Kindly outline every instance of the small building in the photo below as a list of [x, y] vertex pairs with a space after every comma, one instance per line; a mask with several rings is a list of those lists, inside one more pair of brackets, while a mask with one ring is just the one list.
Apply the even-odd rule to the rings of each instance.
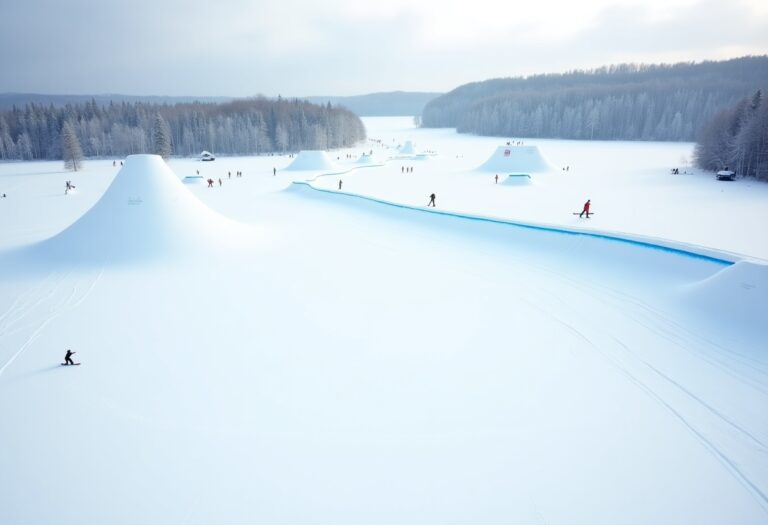
[[718, 171], [716, 175], [717, 180], [724, 181], [734, 181], [735, 179], [735, 172], [734, 172], [730, 170], [726, 169], [724, 170]]
[[207, 151], [203, 151], [200, 155], [200, 160], [203, 161], [213, 161], [215, 160], [215, 156], [211, 153]]

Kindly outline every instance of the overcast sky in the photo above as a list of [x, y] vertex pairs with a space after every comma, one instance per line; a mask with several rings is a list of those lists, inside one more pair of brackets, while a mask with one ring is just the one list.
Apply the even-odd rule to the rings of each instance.
[[25, 92], [62, 94], [209, 95], [245, 96], [259, 94], [271, 96], [346, 95], [395, 90], [446, 91], [464, 83], [492, 78], [564, 71], [616, 63], [696, 61], [768, 53], [768, 0], [530, 0], [525, 2], [482, 0], [324, 0], [217, 0], [0, 0], [0, 92]]

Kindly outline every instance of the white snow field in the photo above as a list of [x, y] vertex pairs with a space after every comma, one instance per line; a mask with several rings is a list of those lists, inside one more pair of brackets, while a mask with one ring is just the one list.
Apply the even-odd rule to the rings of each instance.
[[[745, 181], [718, 184], [709, 174], [669, 175], [691, 144], [597, 143], [525, 140], [556, 168], [524, 186], [495, 184], [494, 173], [476, 170], [506, 140], [459, 136], [451, 130], [418, 130], [405, 119], [366, 119], [370, 142], [326, 155], [335, 169], [285, 170], [297, 157], [218, 158], [213, 162], [138, 156], [119, 161], [87, 161], [84, 172], [62, 172], [61, 162], [0, 163], [0, 272], [0, 518], [2, 524], [262, 523], [277, 524], [763, 524], [768, 522], [768, 268], [766, 185]], [[405, 141], [438, 154], [425, 160], [390, 160]], [[572, 215], [590, 197], [596, 214], [588, 220]], [[182, 184], [197, 171], [217, 184]], [[82, 366], [61, 367], [67, 347]], [[437, 194], [437, 209], [423, 208], [431, 191]], [[73, 180], [76, 190], [64, 196], [64, 180]], [[376, 164], [358, 161], [373, 149]]]

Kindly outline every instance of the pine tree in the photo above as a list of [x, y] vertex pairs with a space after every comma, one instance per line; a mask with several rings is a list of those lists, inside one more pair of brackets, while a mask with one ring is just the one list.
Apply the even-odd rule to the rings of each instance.
[[73, 126], [69, 121], [66, 121], [62, 127], [61, 136], [61, 146], [63, 159], [65, 163], [65, 168], [76, 171], [82, 167], [83, 153], [80, 143]]
[[156, 113], [153, 123], [152, 132], [152, 141], [153, 153], [161, 156], [165, 158], [169, 157], [171, 153], [171, 133], [170, 128], [166, 120], [158, 113]]

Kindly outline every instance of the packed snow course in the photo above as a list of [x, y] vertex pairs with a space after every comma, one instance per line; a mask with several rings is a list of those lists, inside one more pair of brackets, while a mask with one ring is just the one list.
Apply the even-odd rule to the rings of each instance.
[[[287, 157], [218, 158], [213, 163], [135, 155], [121, 161], [88, 161], [84, 172], [62, 172], [60, 162], [0, 164], [0, 219], [7, 226], [0, 235], [0, 496], [3, 523], [364, 523], [761, 524], [768, 520], [768, 395], [766, 238], [749, 221], [766, 221], [765, 187], [745, 181], [718, 184], [705, 174], [670, 176], [669, 165], [690, 152], [690, 145], [535, 142], [549, 170], [530, 172], [531, 185], [505, 185], [492, 171], [477, 170], [499, 147], [499, 139], [459, 136], [449, 130], [416, 130], [403, 119], [366, 119], [370, 141], [355, 149]], [[710, 229], [713, 202], [732, 208]], [[573, 215], [591, 197], [596, 215], [587, 220]], [[414, 151], [437, 151], [437, 155], [403, 158], [406, 141]], [[78, 367], [61, 367], [66, 348], [73, 349]], [[198, 173], [216, 184], [181, 184]], [[437, 193], [437, 209], [425, 209], [428, 194]], [[64, 196], [64, 180], [72, 180], [77, 189]]]

